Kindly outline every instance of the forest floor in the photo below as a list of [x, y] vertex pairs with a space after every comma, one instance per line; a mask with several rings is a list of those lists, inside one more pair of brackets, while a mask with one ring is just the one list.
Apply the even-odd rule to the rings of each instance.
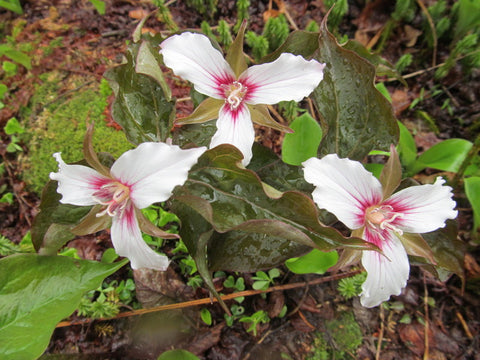
[[[136, 316], [59, 327], [55, 332], [44, 359], [156, 359], [161, 352], [174, 348], [186, 349], [203, 359], [220, 360], [253, 359], [480, 359], [480, 252], [472, 237], [472, 210], [462, 191], [457, 191], [459, 240], [465, 248], [465, 283], [454, 274], [441, 281], [420, 267], [413, 267], [408, 285], [401, 296], [392, 298], [388, 305], [365, 310], [356, 298], [346, 300], [337, 290], [338, 281], [333, 274], [323, 275], [329, 281], [316, 285], [304, 285], [294, 289], [247, 297], [243, 304], [247, 315], [263, 309], [269, 314], [270, 321], [257, 327], [256, 335], [247, 332], [248, 324], [236, 321], [229, 327], [219, 305], [202, 305], [210, 310], [213, 322], [210, 326], [199, 320], [200, 307]], [[0, 21], [3, 34], [10, 34], [13, 28], [21, 29], [14, 37], [14, 42], [34, 44], [30, 51], [33, 67], [29, 70], [23, 67], [2, 81], [12, 92], [0, 114], [0, 150], [5, 170], [0, 176], [0, 190], [14, 194], [13, 201], [0, 203], [0, 234], [18, 244], [29, 230], [38, 210], [40, 195], [24, 178], [23, 158], [29, 157], [30, 143], [20, 141], [21, 154], [5, 150], [12, 139], [2, 130], [9, 119], [16, 116], [25, 128], [41, 120], [46, 106], [73, 98], [91, 84], [99, 84], [106, 70], [121, 63], [126, 44], [140, 19], [157, 8], [150, 1], [106, 0], [106, 14], [100, 15], [88, 0], [27, 0], [22, 2], [24, 14], [18, 15], [0, 9]], [[415, 74], [406, 79], [408, 87], [397, 81], [385, 83], [392, 98], [395, 114], [415, 135], [415, 141], [420, 152], [445, 139], [460, 138], [474, 141], [479, 131], [480, 97], [480, 73], [478, 69], [467, 75], [458, 64], [442, 80], [434, 80], [430, 69], [433, 54], [424, 51], [421, 39], [424, 19], [420, 8], [409, 25], [398, 23], [383, 45], [381, 55], [394, 64], [405, 52], [424, 57], [423, 67], [407, 68], [406, 73]], [[349, 1], [349, 10], [337, 29], [339, 33], [374, 46], [376, 36], [391, 17], [393, 8], [389, 1], [359, 1]], [[165, 274], [152, 278], [135, 274], [138, 298], [142, 291], [157, 287], [180, 302], [208, 297], [207, 290], [189, 288], [176, 263]], [[202, 19], [215, 26], [221, 18], [233, 25], [236, 21], [235, 0], [219, 0], [214, 16], [202, 15], [185, 1], [169, 1], [172, 18], [180, 29], [199, 29]], [[320, 24], [327, 11], [322, 1], [285, 1], [290, 25], [303, 29], [311, 19]], [[98, 260], [110, 245], [107, 233], [79, 238], [70, 243], [82, 258]], [[274, 14], [267, 1], [250, 0], [248, 29], [261, 34], [267, 16]], [[33, 101], [40, 86], [49, 80], [44, 75], [58, 73], [56, 95]], [[318, 275], [294, 275], [283, 268], [283, 275], [275, 286], [318, 280]], [[279, 151], [281, 136], [277, 132], [263, 131], [263, 145]], [[171, 82], [176, 98], [189, 97], [189, 88], [177, 79]], [[145, 25], [152, 32], [168, 33], [166, 25], [152, 16]], [[448, 44], [438, 43], [435, 62], [444, 62], [450, 51]], [[108, 110], [113, 98], [109, 96], [103, 114], [109, 124], [113, 123]], [[178, 112], [187, 113], [192, 108], [187, 102], [178, 102]], [[435, 120], [434, 126], [418, 116], [419, 109]], [[118, 281], [132, 275], [127, 269], [113, 276]], [[252, 275], [244, 274], [245, 285], [252, 286]], [[285, 304], [289, 310], [284, 317], [277, 317]], [[419, 101], [415, 109], [409, 108], [413, 101]], [[431, 175], [428, 169], [417, 177]], [[441, 90], [439, 95], [432, 95], [435, 89]], [[74, 314], [69, 321], [80, 320]]]

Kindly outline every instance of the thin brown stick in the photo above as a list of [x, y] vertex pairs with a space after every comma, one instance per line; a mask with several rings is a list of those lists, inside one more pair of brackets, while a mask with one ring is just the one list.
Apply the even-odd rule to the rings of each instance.
[[[201, 299], [193, 300], [184, 302], [159, 306], [147, 309], [142, 309], [120, 313], [116, 316], [111, 318], [90, 319], [90, 318], [78, 321], [64, 321], [57, 324], [57, 328], [75, 325], [81, 325], [89, 323], [93, 321], [104, 321], [133, 316], [162, 311], [186, 308], [201, 305], [212, 304], [219, 301], [215, 298], [203, 298]], [[337, 280], [355, 275], [361, 272], [360, 270], [355, 270], [350, 272], [338, 274], [320, 278], [307, 282], [300, 282], [276, 286], [271, 287], [265, 290], [248, 290], [221, 296], [221, 300], [230, 300], [239, 297], [257, 295], [263, 293], [268, 293], [276, 291], [283, 291], [303, 287], [322, 284], [331, 281]]]
[[380, 360], [381, 345], [382, 345], [385, 327], [384, 322], [385, 318], [384, 314], [384, 310], [383, 306], [380, 306], [380, 314], [379, 314], [381, 322], [380, 325], [380, 332], [378, 338], [377, 348], [376, 349], [375, 360]]
[[457, 318], [459, 319], [466, 334], [469, 339], [473, 339], [473, 336], [468, 326], [468, 325], [460, 312], [457, 311], [456, 314]]

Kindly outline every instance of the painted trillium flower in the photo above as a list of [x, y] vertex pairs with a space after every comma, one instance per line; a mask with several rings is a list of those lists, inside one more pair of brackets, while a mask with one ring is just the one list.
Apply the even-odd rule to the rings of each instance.
[[188, 32], [172, 36], [161, 43], [161, 52], [165, 65], [171, 68], [175, 74], [191, 82], [197, 91], [210, 97], [199, 106], [192, 115], [176, 122], [177, 125], [196, 123], [217, 119], [217, 131], [211, 140], [210, 148], [226, 143], [236, 146], [244, 155], [243, 165], [248, 165], [252, 156], [252, 147], [255, 136], [252, 120], [258, 124], [268, 126], [279, 130], [291, 132], [289, 128], [276, 123], [270, 116], [266, 105], [292, 100], [299, 101], [310, 94], [318, 85], [323, 78], [323, 70], [325, 65], [313, 60], [306, 61], [303, 57], [287, 53], [281, 54], [279, 58], [270, 63], [247, 67], [242, 50], [244, 26], [229, 50], [226, 61], [221, 52], [213, 47], [208, 37], [201, 34]]
[[[394, 190], [400, 182], [401, 170], [399, 164], [393, 183], [388, 179], [382, 182], [385, 186], [358, 162], [347, 159], [341, 159], [335, 154], [329, 154], [321, 159], [311, 158], [303, 163], [305, 180], [315, 186], [312, 196], [318, 206], [332, 213], [348, 227], [365, 240], [376, 245], [382, 252], [367, 250], [362, 252], [361, 262], [368, 274], [362, 286], [361, 302], [363, 306], [374, 307], [389, 299], [391, 295], [399, 295], [406, 285], [409, 275], [409, 262], [404, 245], [413, 237], [420, 245], [428, 248], [425, 252], [431, 251], [419, 234], [436, 230], [445, 226], [445, 221], [456, 217], [458, 212], [454, 210], [456, 204], [452, 197], [452, 188], [443, 185], [445, 181], [440, 177], [432, 184], [408, 187], [393, 194]], [[391, 157], [398, 158], [393, 147]]]
[[[59, 165], [59, 172], [50, 174], [50, 179], [58, 181], [58, 193], [62, 194], [61, 203], [81, 206], [100, 205], [93, 209], [95, 216], [83, 221], [89, 223], [96, 222], [95, 218], [104, 219], [111, 218], [111, 238], [115, 249], [118, 254], [129, 258], [133, 269], [148, 268], [164, 271], [168, 266], [168, 258], [153, 251], [144, 241], [142, 237], [140, 227], [146, 232], [158, 236], [169, 237], [168, 234], [156, 228], [144, 218], [139, 210], [147, 207], [154, 203], [165, 201], [170, 197], [175, 186], [183, 184], [186, 180], [190, 169], [206, 149], [205, 147], [185, 150], [173, 145], [149, 142], [140, 144], [136, 149], [127, 151], [116, 160], [110, 170], [102, 166], [94, 155], [93, 161], [89, 161], [98, 170], [82, 165], [68, 165], [62, 159], [60, 153], [53, 154]], [[104, 225], [109, 221], [97, 220]], [[109, 225], [96, 229], [101, 230]], [[87, 162], [89, 158], [86, 153]]]

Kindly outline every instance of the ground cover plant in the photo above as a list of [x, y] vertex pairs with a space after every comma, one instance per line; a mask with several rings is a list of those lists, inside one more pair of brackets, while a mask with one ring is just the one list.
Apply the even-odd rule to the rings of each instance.
[[478, 342], [478, 249], [480, 217], [480, 143], [478, 113], [479, 20], [476, 1], [351, 1], [292, 2], [216, 1], [163, 2], [157, 0], [136, 5], [127, 2], [87, 1], [63, 4], [0, 2], [4, 9], [1, 85], [2, 156], [0, 266], [0, 355], [7, 359], [54, 358], [58, 356], [133, 359], [186, 359], [475, 358]]

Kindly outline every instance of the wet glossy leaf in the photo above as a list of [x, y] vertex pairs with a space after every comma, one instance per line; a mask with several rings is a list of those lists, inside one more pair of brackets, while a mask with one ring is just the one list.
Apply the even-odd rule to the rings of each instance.
[[444, 171], [457, 172], [473, 145], [470, 141], [463, 139], [448, 139], [436, 144], [420, 155], [415, 164], [412, 171], [415, 174], [427, 167]]
[[371, 53], [364, 45], [359, 42], [355, 40], [350, 40], [341, 46], [345, 49], [353, 51], [366, 60], [373, 64], [376, 68], [376, 72], [378, 76], [386, 76], [398, 79], [400, 81], [407, 87], [407, 84], [400, 74], [397, 71], [393, 65], [385, 59], [379, 55], [375, 53]]
[[322, 129], [315, 119], [313, 119], [307, 112], [293, 121], [290, 125], [290, 128], [295, 132], [290, 134], [286, 134], [282, 146], [282, 160], [287, 163], [293, 165], [298, 165], [312, 157], [317, 157], [318, 147], [322, 138]]
[[339, 247], [347, 247], [364, 248], [370, 246], [362, 240], [353, 238], [345, 238], [335, 229], [319, 224], [317, 210], [312, 200], [304, 194], [296, 191], [281, 192], [263, 184], [254, 172], [238, 167], [241, 161], [242, 155], [236, 148], [230, 145], [222, 145], [206, 152], [191, 170], [185, 186], [177, 189], [174, 195], [174, 201], [183, 203], [196, 211], [219, 232], [238, 231], [250, 233], [259, 233], [275, 237], [281, 237], [304, 245], [315, 246], [322, 250], [329, 250]]
[[57, 193], [57, 181], [49, 181], [43, 191], [40, 206], [40, 212], [35, 218], [31, 231], [32, 235], [32, 242], [36, 250], [45, 255], [51, 255], [56, 254], [58, 250], [67, 242], [76, 236], [70, 230], [74, 228], [77, 223], [89, 212], [90, 207], [81, 207], [58, 203], [62, 196]]
[[179, 127], [175, 127], [173, 133], [173, 143], [183, 147], [187, 145], [192, 145], [197, 147], [204, 146], [209, 146], [212, 137], [217, 129], [215, 121], [211, 121], [201, 124], [197, 124], [187, 125]]
[[464, 279], [464, 264], [465, 244], [461, 241], [457, 239], [457, 235], [458, 231], [456, 222], [448, 219], [446, 227], [429, 233], [423, 234], [423, 237], [426, 241], [432, 250], [438, 267], [448, 271], [448, 272], [453, 273]]
[[299, 30], [300, 31], [295, 31], [290, 34], [285, 41], [277, 50], [263, 58], [262, 61], [263, 63], [267, 62], [271, 62], [278, 58], [282, 53], [290, 53], [303, 56], [305, 58], [310, 58], [315, 52], [318, 48], [318, 33], [310, 32]]
[[[147, 52], [140, 52], [141, 44], [131, 44], [126, 54], [127, 62], [108, 71], [105, 75], [115, 93], [115, 100], [112, 107], [112, 115], [114, 119], [124, 130], [128, 140], [137, 145], [143, 142], [152, 141], [165, 141], [170, 135], [170, 131], [173, 125], [174, 113], [174, 101], [170, 101], [162, 86], [157, 79], [161, 75], [155, 70], [155, 56], [148, 51], [148, 45], [141, 49]], [[137, 66], [140, 73], [136, 71]]]
[[290, 271], [297, 274], [309, 274], [307, 273], [323, 274], [330, 268], [336, 264], [338, 260], [338, 253], [335, 251], [327, 252], [323, 252], [314, 248], [313, 250], [299, 258], [293, 258], [286, 261], [285, 264]]
[[125, 260], [114, 264], [103, 264], [98, 262], [79, 260], [61, 256], [42, 256], [34, 254], [21, 254], [0, 259], [0, 358], [5, 360], [32, 359], [38, 358], [48, 345], [50, 337], [57, 323], [62, 319], [70, 315], [77, 307], [84, 293], [97, 288], [101, 285], [103, 279], [117, 270], [129, 261]]
[[327, 64], [324, 74], [324, 79], [314, 91], [312, 97], [316, 106], [323, 118], [322, 127], [324, 131], [324, 137], [320, 146], [320, 154], [336, 153], [341, 157], [346, 157], [359, 161], [373, 149], [382, 150], [387, 150], [391, 144], [397, 142], [399, 130], [390, 104], [374, 86], [375, 74], [375, 67], [370, 63], [352, 51], [342, 48], [336, 41], [335, 37], [327, 30], [325, 21], [323, 21], [320, 29], [319, 50], [315, 58], [319, 61]]

